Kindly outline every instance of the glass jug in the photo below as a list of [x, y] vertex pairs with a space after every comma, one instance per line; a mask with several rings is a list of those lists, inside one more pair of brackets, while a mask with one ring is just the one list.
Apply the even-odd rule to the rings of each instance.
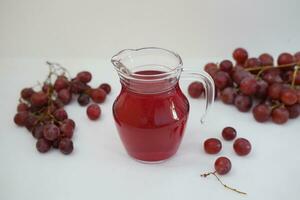
[[203, 83], [206, 93], [206, 108], [201, 120], [202, 122], [209, 108], [214, 100], [214, 83], [211, 77], [205, 72], [195, 72], [187, 71], [182, 68], [182, 61], [179, 55], [169, 50], [155, 47], [148, 47], [137, 49], [125, 49], [116, 54], [111, 60], [119, 76], [122, 87], [121, 92], [114, 102], [113, 107], [113, 115], [121, 139], [129, 155], [137, 160], [145, 162], [160, 162], [166, 160], [175, 154], [181, 142], [187, 122], [189, 111], [189, 104], [187, 99], [180, 89], [178, 82], [180, 78], [192, 78]]

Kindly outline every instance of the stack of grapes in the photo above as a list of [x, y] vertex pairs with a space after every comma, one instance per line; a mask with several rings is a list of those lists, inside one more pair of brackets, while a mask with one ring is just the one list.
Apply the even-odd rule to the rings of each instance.
[[[248, 58], [248, 52], [242, 48], [236, 48], [233, 53], [234, 64], [229, 60], [224, 60], [218, 64], [214, 63], [209, 63], [205, 65], [205, 71], [211, 75], [215, 83], [216, 89], [216, 97], [226, 104], [232, 105], [236, 106], [239, 111], [244, 112], [249, 112], [253, 106], [252, 114], [257, 122], [265, 122], [270, 119], [277, 124], [283, 124], [287, 122], [289, 118], [293, 119], [298, 117], [300, 113], [300, 52], [298, 52], [293, 55], [289, 53], [281, 53], [277, 59], [277, 66], [274, 66], [274, 59], [270, 54], [266, 53], [261, 54], [258, 58]], [[195, 98], [200, 97], [203, 90], [203, 85], [198, 82], [194, 82], [189, 87], [189, 92], [190, 96]], [[257, 104], [253, 107], [254, 101]]]
[[[92, 88], [87, 84], [91, 81], [92, 77], [91, 73], [87, 71], [83, 71], [77, 74], [75, 78], [69, 78], [67, 71], [58, 64], [49, 63], [50, 71], [48, 77], [38, 91], [36, 91], [32, 88], [24, 88], [21, 92], [20, 102], [17, 108], [17, 113], [14, 118], [14, 122], [19, 126], [23, 126], [27, 128], [37, 140], [36, 145], [37, 150], [42, 153], [49, 151], [51, 147], [59, 149], [63, 154], [70, 154], [73, 150], [73, 145], [72, 138], [75, 127], [75, 123], [72, 119], [68, 119], [68, 115], [64, 108], [64, 106], [70, 103], [75, 95], [78, 95], [77, 102], [83, 106], [88, 105], [91, 99], [96, 103], [101, 103], [105, 101], [106, 96], [111, 90], [110, 86], [106, 83], [102, 84], [97, 88]], [[100, 117], [101, 110], [98, 104], [91, 104], [87, 109], [87, 114], [90, 119], [94, 120]]]

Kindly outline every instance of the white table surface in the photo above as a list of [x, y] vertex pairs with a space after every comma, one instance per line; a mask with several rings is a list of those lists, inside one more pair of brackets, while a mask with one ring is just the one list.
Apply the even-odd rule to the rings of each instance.
[[[300, 159], [299, 154], [300, 128], [299, 119], [290, 121], [284, 125], [276, 125], [272, 123], [260, 124], [255, 122], [251, 114], [238, 112], [235, 107], [216, 102], [204, 125], [200, 125], [200, 116], [203, 111], [204, 100], [190, 99], [191, 110], [186, 132], [178, 153], [165, 163], [154, 165], [141, 164], [128, 157], [122, 145], [113, 122], [111, 106], [120, 89], [117, 75], [109, 61], [112, 55], [123, 48], [150, 46], [161, 46], [178, 52], [182, 55], [185, 65], [195, 69], [200, 69], [206, 61], [219, 61], [223, 58], [229, 58], [233, 49], [238, 46], [244, 46], [255, 56], [266, 51], [276, 55], [282, 51], [300, 51], [299, 0], [240, 1], [236, 0], [220, 1], [161, 1], [157, 0], [105, 1], [78, 1], [64, 0], [43, 1], [31, 0], [27, 1], [4, 0], [0, 2], [0, 86], [1, 90], [0, 141], [0, 200], [33, 200], [130, 199], [160, 200], [173, 199], [250, 199], [295, 200], [300, 198]], [[46, 60], [56, 61], [67, 67], [73, 76], [82, 69], [92, 71], [94, 78], [91, 85], [96, 86], [101, 82], [109, 82], [113, 89], [106, 102], [101, 105], [103, 114], [100, 120], [95, 122], [88, 120], [85, 113], [87, 111], [75, 102], [66, 107], [70, 117], [76, 121], [77, 126], [73, 140], [75, 147], [74, 152], [68, 156], [63, 155], [58, 151], [51, 151], [46, 154], [39, 154], [35, 148], [35, 141], [26, 129], [17, 127], [13, 122], [20, 89], [36, 84], [37, 80], [42, 81], [47, 74]], [[234, 126], [238, 132], [238, 136], [249, 138], [254, 149], [248, 157], [238, 157], [233, 151], [231, 142], [223, 142], [223, 150], [217, 155], [208, 155], [203, 152], [202, 143], [207, 137], [220, 137], [221, 129], [226, 126]], [[248, 193], [246, 197], [223, 188], [214, 177], [202, 178], [198, 175], [213, 169], [214, 160], [221, 155], [230, 157], [233, 165], [230, 173], [222, 178], [224, 182]], [[182, 89], [186, 92], [187, 82], [182, 82]]]

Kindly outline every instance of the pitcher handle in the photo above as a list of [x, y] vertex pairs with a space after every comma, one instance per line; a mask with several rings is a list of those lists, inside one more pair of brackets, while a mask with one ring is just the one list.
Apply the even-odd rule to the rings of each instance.
[[206, 100], [205, 111], [201, 118], [201, 123], [204, 123], [204, 120], [206, 116], [214, 101], [215, 97], [215, 87], [214, 82], [212, 78], [209, 74], [202, 70], [199, 72], [194, 71], [190, 70], [183, 69], [182, 72], [181, 77], [184, 79], [190, 80], [194, 80], [198, 81], [202, 83], [204, 87], [206, 96]]

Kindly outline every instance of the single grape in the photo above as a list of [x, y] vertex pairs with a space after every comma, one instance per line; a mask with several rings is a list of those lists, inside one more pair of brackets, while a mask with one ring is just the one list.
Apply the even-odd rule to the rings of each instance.
[[251, 77], [252, 76], [251, 73], [248, 72], [244, 70], [238, 69], [234, 70], [234, 71], [232, 75], [232, 78], [237, 85], [239, 85], [243, 79], [247, 77]]
[[210, 138], [206, 140], [205, 139], [204, 145], [204, 149], [206, 153], [211, 154], [215, 154], [219, 153], [222, 147], [222, 144], [220, 140], [216, 138]]
[[248, 52], [243, 48], [238, 48], [234, 50], [233, 55], [234, 60], [239, 64], [244, 64], [248, 58]]
[[297, 95], [295, 91], [295, 90], [288, 88], [289, 89], [282, 90], [280, 94], [280, 100], [286, 105], [292, 105], [296, 103], [297, 103], [298, 99]]
[[58, 109], [53, 113], [53, 115], [58, 121], [62, 121], [68, 118], [68, 115], [66, 111], [62, 108]]
[[90, 117], [88, 118], [92, 120], [96, 120], [100, 117], [101, 113], [101, 110], [98, 104], [92, 104], [88, 106], [87, 109], [87, 116]]
[[90, 96], [95, 103], [103, 103], [105, 101], [107, 93], [106, 95], [106, 93], [103, 89], [99, 88], [95, 89], [93, 89], [90, 94]]
[[282, 72], [278, 69], [275, 68], [267, 70], [265, 71], [267, 72], [263, 73], [262, 78], [264, 80], [268, 83], [270, 84], [277, 83], [282, 83], [283, 81], [280, 75], [281, 73]]
[[26, 119], [25, 126], [30, 132], [36, 124], [37, 124], [38, 120], [36, 116], [31, 113], [29, 113], [27, 118]]
[[245, 68], [260, 67], [261, 65], [260, 60], [257, 58], [251, 58], [247, 59], [244, 66]]
[[63, 138], [59, 143], [59, 149], [62, 153], [67, 155], [71, 153], [73, 150], [73, 144], [72, 140], [71, 140], [68, 138]]
[[74, 121], [71, 119], [66, 119], [62, 122], [65, 123], [70, 123], [68, 124], [72, 125], [73, 129], [75, 129], [76, 125]]
[[217, 173], [221, 175], [227, 174], [231, 169], [231, 161], [226, 157], [219, 157], [215, 162], [214, 166]]
[[220, 64], [219, 66], [221, 71], [223, 71], [229, 73], [232, 71], [233, 67], [233, 63], [229, 60], [223, 60]]
[[61, 76], [57, 77], [57, 78], [54, 84], [54, 88], [56, 92], [59, 92], [60, 90], [68, 88], [70, 83], [69, 83], [68, 79], [64, 76]]
[[243, 79], [240, 84], [240, 90], [243, 94], [251, 96], [249, 95], [251, 95], [255, 94], [257, 90], [257, 86], [258, 87], [256, 79], [251, 77], [247, 77]]
[[38, 139], [42, 138], [43, 136], [44, 125], [40, 124], [36, 126], [33, 128], [33, 129], [32, 133], [35, 138]]
[[27, 121], [28, 116], [29, 116], [27, 111], [23, 111], [25, 112], [18, 112], [14, 117], [14, 121], [16, 125], [21, 126], [25, 126]]
[[63, 88], [65, 89], [61, 89], [58, 93], [58, 97], [65, 105], [70, 103], [72, 98], [72, 95], [70, 91], [68, 90], [70, 89]]
[[55, 99], [53, 102], [53, 103], [57, 110], [58, 109], [64, 107], [64, 103], [59, 99]]
[[255, 96], [261, 99], [265, 99], [267, 97], [267, 93], [268, 87], [269, 86], [267, 82], [263, 80], [259, 79], [261, 80], [257, 80], [257, 90], [255, 94]]
[[102, 89], [108, 94], [111, 92], [111, 86], [107, 83], [103, 83], [98, 87]]
[[252, 111], [254, 117], [256, 121], [260, 122], [264, 122], [268, 121], [271, 115], [271, 110], [270, 106], [269, 106], [265, 104], [259, 104], [255, 106]]
[[293, 119], [297, 118], [300, 114], [300, 104], [298, 103], [291, 106], [288, 106], [286, 107], [289, 113], [289, 118]]
[[274, 65], [274, 61], [273, 57], [269, 54], [268, 53], [264, 53], [260, 55], [259, 58], [260, 62], [262, 66], [272, 66]]
[[284, 53], [280, 54], [277, 60], [278, 65], [282, 65], [291, 64], [294, 62], [294, 56], [292, 54], [288, 53]]
[[207, 63], [204, 67], [204, 69], [209, 75], [213, 77], [219, 70], [218, 71], [218, 67], [217, 64], [213, 63]]
[[289, 114], [288, 110], [284, 107], [280, 107], [273, 109], [271, 116], [272, 116], [272, 121], [277, 124], [283, 124], [287, 122], [289, 118]]
[[30, 100], [31, 98], [31, 104], [34, 106], [40, 107], [46, 105], [48, 102], [48, 98], [47, 94], [43, 93], [45, 92], [39, 91], [41, 92], [37, 92], [32, 94]]
[[21, 93], [21, 97], [26, 100], [29, 100], [31, 98], [32, 94], [34, 94], [35, 93], [33, 89], [31, 88], [26, 88], [22, 89]]
[[78, 94], [83, 93], [87, 90], [90, 89], [90, 86], [86, 85], [88, 84], [83, 83], [77, 79], [73, 79], [71, 82], [71, 92], [75, 94]]
[[252, 98], [248, 96], [242, 94], [238, 94], [235, 99], [234, 103], [238, 110], [242, 112], [247, 112], [251, 109], [252, 105]]
[[232, 127], [225, 127], [222, 131], [222, 136], [225, 140], [229, 141], [233, 140], [236, 136], [237, 134], [236, 130]]
[[243, 138], [239, 138], [234, 141], [233, 147], [236, 153], [240, 156], [244, 156], [249, 154], [251, 150], [251, 144], [247, 139]]
[[37, 150], [41, 153], [45, 153], [49, 151], [51, 147], [51, 146], [50, 142], [43, 138], [41, 138], [37, 140], [36, 145]]
[[227, 87], [228, 86], [230, 86], [232, 81], [229, 75], [228, 74], [228, 73], [222, 71], [218, 71], [220, 72], [217, 72], [213, 78], [215, 83], [216, 87], [221, 90]]
[[55, 140], [59, 137], [60, 133], [60, 130], [56, 125], [52, 124], [47, 124], [44, 126], [43, 133], [44, 138], [50, 141], [54, 141]]
[[220, 95], [220, 99], [221, 99], [223, 103], [228, 104], [234, 104], [234, 102], [236, 95], [235, 89], [232, 87], [229, 87], [225, 88], [225, 89], [221, 91]]
[[276, 83], [274, 83], [268, 87], [268, 89], [267, 93], [270, 98], [274, 100], [278, 100], [280, 99], [280, 95], [283, 87], [282, 84]]
[[79, 72], [77, 75], [77, 79], [81, 81], [82, 83], [86, 83], [90, 82], [92, 78], [92, 74], [90, 72], [86, 71], [81, 71], [83, 72]]
[[17, 107], [17, 111], [20, 112], [28, 111], [29, 109], [28, 105], [25, 103], [19, 103]]
[[188, 88], [188, 92], [191, 97], [194, 98], [199, 98], [202, 94], [204, 91], [204, 87], [202, 83], [200, 82], [192, 82], [189, 86]]
[[88, 95], [84, 93], [83, 93], [79, 95], [77, 100], [78, 102], [81, 106], [85, 106], [89, 104], [90, 100], [90, 99], [89, 95]]
[[60, 132], [62, 133], [63, 137], [72, 138], [74, 130], [74, 128], [72, 124], [70, 123], [62, 123], [60, 126]]

